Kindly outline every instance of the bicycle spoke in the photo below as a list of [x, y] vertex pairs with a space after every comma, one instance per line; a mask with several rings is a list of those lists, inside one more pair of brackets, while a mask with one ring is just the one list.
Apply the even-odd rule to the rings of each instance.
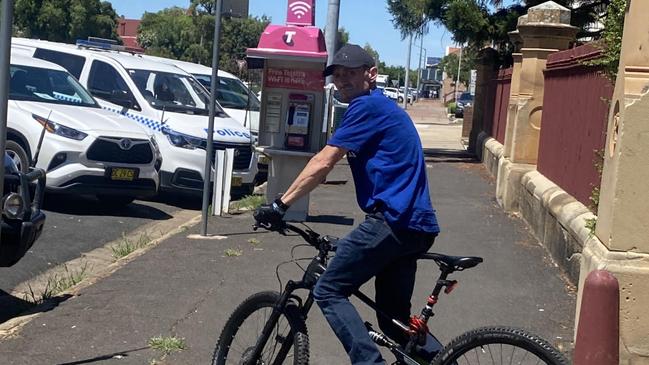
[[496, 364], [491, 351], [491, 346], [487, 345], [487, 348], [492, 361], [492, 364]]

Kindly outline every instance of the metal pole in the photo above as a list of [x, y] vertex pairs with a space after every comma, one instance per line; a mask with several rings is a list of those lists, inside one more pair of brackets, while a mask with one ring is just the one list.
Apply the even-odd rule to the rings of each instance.
[[[327, 65], [330, 65], [333, 61], [333, 57], [336, 51], [335, 47], [337, 43], [338, 29], [339, 20], [340, 0], [329, 0], [328, 6], [327, 21], [325, 37], [326, 48], [328, 53], [327, 61]], [[332, 76], [328, 76], [325, 81], [325, 85], [329, 85], [332, 81]]]
[[[421, 68], [422, 58], [422, 51], [423, 51], [425, 55], [425, 50], [423, 47], [423, 31], [420, 35], [421, 38], [420, 43], [419, 61], [417, 79], [417, 92], [420, 93], [421, 74], [422, 72]], [[420, 95], [418, 95], [418, 101]]]
[[[222, 0], [216, 0], [213, 48], [212, 71], [211, 87], [209, 107], [209, 117], [207, 133], [206, 155], [204, 171], [203, 197], [202, 206], [202, 225], [201, 236], [207, 236], [207, 227], [209, 200], [210, 196], [212, 163], [214, 123], [216, 103], [216, 96], [218, 85], [219, 46], [220, 30], [221, 26], [222, 4]], [[212, 192], [215, 194], [218, 192]]]
[[458, 95], [457, 94], [457, 90], [460, 78], [461, 69], [462, 53], [463, 49], [463, 45], [461, 43], [460, 47], [460, 51], [458, 65], [457, 77], [456, 80], [454, 94], [454, 98], [457, 102]]
[[[10, 58], [12, 26], [13, 10], [14, 0], [4, 0], [2, 3], [2, 15], [0, 23], [0, 150], [3, 154], [3, 162], [6, 143], [6, 132], [7, 120], [9, 83], [10, 75], [9, 70], [10, 62]], [[0, 168], [0, 197], [3, 197], [4, 177], [4, 168]], [[2, 244], [0, 238], [0, 245]]]
[[403, 105], [404, 109], [407, 109], [408, 96], [409, 78], [409, 74], [410, 60], [412, 44], [413, 37], [412, 32], [409, 37], [409, 39], [407, 57], [405, 74], [404, 89], [404, 98]]

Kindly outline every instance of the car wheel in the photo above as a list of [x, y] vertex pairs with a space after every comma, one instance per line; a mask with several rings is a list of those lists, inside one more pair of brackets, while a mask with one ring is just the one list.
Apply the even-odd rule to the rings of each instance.
[[403, 98], [401, 97], [398, 98], [398, 103], [401, 104], [403, 103]]
[[97, 199], [99, 200], [102, 205], [112, 208], [120, 208], [125, 206], [129, 204], [135, 200], [135, 198], [127, 196], [107, 195], [96, 195]]
[[26, 173], [29, 171], [30, 161], [29, 157], [27, 153], [23, 147], [18, 143], [11, 140], [6, 140], [6, 151], [9, 156], [14, 162], [19, 171]]

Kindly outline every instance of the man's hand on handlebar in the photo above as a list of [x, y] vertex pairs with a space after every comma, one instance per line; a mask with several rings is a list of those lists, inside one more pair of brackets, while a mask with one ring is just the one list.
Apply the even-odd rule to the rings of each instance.
[[263, 205], [256, 209], [253, 216], [257, 224], [258, 225], [266, 229], [273, 231], [278, 231], [285, 227], [285, 223], [283, 221], [283, 217], [288, 207], [278, 198], [272, 204], [268, 205]]

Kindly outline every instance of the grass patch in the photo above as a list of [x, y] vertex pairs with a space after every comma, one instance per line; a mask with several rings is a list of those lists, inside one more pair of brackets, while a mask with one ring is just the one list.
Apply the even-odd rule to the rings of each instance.
[[249, 244], [250, 243], [252, 246], [256, 246], [255, 247], [260, 245], [261, 243], [262, 242], [255, 238], [251, 238], [247, 240]]
[[64, 265], [64, 272], [60, 273], [55, 273], [47, 278], [45, 287], [39, 294], [28, 284], [29, 292], [25, 296], [25, 300], [34, 304], [40, 304], [47, 300], [52, 298], [70, 288], [76, 285], [86, 278], [88, 274], [88, 266], [86, 262], [77, 270], [70, 270], [67, 265]]
[[233, 208], [240, 210], [253, 210], [265, 203], [265, 197], [261, 195], [248, 195], [237, 201], [233, 202]]
[[112, 255], [115, 260], [117, 260], [128, 255], [136, 250], [147, 246], [151, 243], [152, 239], [148, 234], [149, 233], [144, 232], [139, 236], [137, 240], [133, 241], [128, 238], [124, 235], [121, 242], [115, 245], [111, 246]]
[[242, 255], [243, 253], [243, 251], [242, 250], [234, 249], [229, 248], [224, 251], [225, 256], [230, 257], [237, 257]]
[[163, 358], [174, 352], [178, 352], [187, 348], [186, 343], [184, 338], [180, 338], [172, 336], [165, 337], [161, 336], [150, 338], [148, 343], [149, 347], [158, 351], [162, 352]]
[[589, 237], [593, 237], [595, 234], [596, 225], [597, 221], [597, 218], [590, 218], [585, 220], [585, 226], [589, 231]]

